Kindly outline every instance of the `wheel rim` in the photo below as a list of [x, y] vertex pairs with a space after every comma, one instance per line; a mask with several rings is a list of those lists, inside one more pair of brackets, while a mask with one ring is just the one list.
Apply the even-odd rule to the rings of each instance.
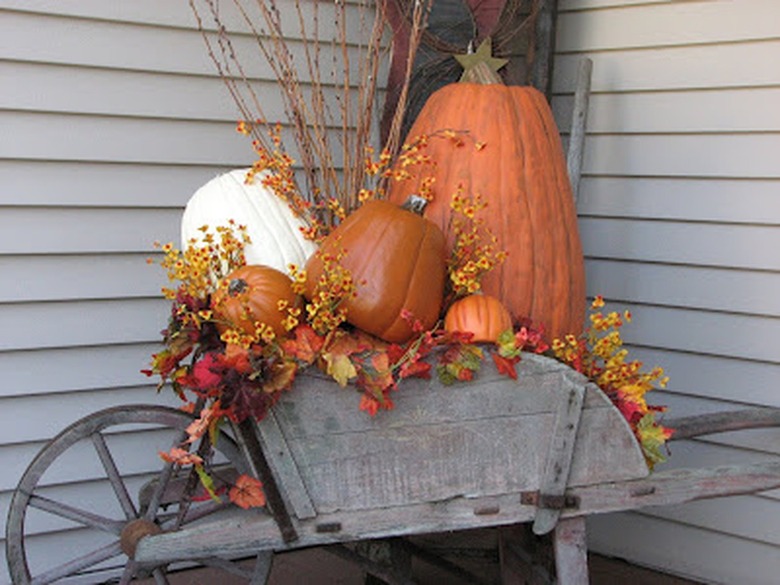
[[[160, 442], [159, 451], [181, 443], [186, 437], [185, 430], [193, 420], [191, 415], [165, 406], [132, 406], [106, 409], [88, 416], [69, 426], [47, 444], [32, 461], [23, 475], [10, 503], [6, 533], [6, 551], [9, 568], [14, 584], [43, 584], [103, 568], [107, 561], [123, 559], [125, 566], [119, 583], [129, 583], [139, 568], [123, 550], [122, 535], [132, 540], [123, 544], [133, 550], [139, 538], [154, 531], [152, 525], [167, 531], [214, 511], [217, 507], [210, 502], [195, 502], [192, 506], [181, 504], [180, 487], [192, 484], [176, 475], [176, 467], [157, 460], [157, 472], [153, 472], [157, 450], [142, 454], [148, 458], [148, 469], [142, 472], [127, 469], [126, 460], [140, 461], [139, 453], [123, 457], [121, 447], [130, 438], [138, 438], [142, 433]], [[90, 544], [74, 553], [68, 561], [59, 562], [35, 575], [31, 574], [25, 533], [31, 514], [36, 521], [66, 524], [69, 528], [63, 533], [66, 543], [74, 530], [100, 544]], [[91, 509], [94, 502], [49, 496], [51, 478], [66, 465], [67, 458], [87, 452], [92, 453], [92, 477], [70, 481], [72, 486], [86, 482], [101, 496], [100, 501], [111, 510]], [[246, 471], [239, 450], [230, 437], [221, 432], [216, 449], [241, 472]], [[164, 568], [154, 568], [151, 573], [157, 583], [165, 583]], [[132, 490], [136, 485], [145, 485], [145, 490]], [[150, 425], [154, 433], [147, 434]]]

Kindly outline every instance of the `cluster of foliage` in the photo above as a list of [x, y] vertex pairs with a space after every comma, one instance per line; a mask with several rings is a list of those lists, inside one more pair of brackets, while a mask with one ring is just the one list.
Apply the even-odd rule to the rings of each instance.
[[598, 385], [612, 401], [627, 420], [642, 448], [649, 466], [665, 461], [663, 447], [673, 432], [658, 422], [656, 415], [665, 411], [664, 407], [647, 405], [645, 395], [657, 386], [663, 388], [669, 382], [662, 368], [656, 366], [649, 371], [644, 371], [642, 361], [628, 359], [628, 351], [624, 346], [620, 330], [625, 323], [631, 321], [631, 314], [628, 310], [621, 314], [614, 311], [605, 314], [602, 310], [605, 305], [603, 297], [596, 296], [591, 305], [590, 323], [582, 337], [566, 336], [563, 340], [557, 339], [552, 343], [552, 353], [556, 358], [582, 373]]
[[[225, 419], [238, 424], [247, 419], [261, 420], [284, 393], [292, 388], [299, 372], [315, 366], [343, 387], [351, 387], [362, 393], [358, 408], [372, 416], [393, 408], [393, 396], [402, 380], [412, 377], [429, 378], [435, 375], [445, 385], [473, 380], [488, 355], [499, 373], [515, 379], [523, 351], [544, 354], [564, 362], [596, 383], [622, 412], [641, 445], [650, 466], [664, 459], [662, 447], [672, 433], [655, 420], [660, 408], [648, 406], [644, 395], [656, 385], [666, 384], [660, 367], [644, 373], [641, 362], [629, 360], [618, 330], [631, 315], [600, 312], [604, 299], [596, 297], [588, 328], [582, 336], [569, 335], [546, 344], [542, 330], [529, 322], [504, 330], [493, 344], [475, 344], [470, 333], [445, 330], [441, 322], [427, 330], [407, 311], [402, 315], [415, 333], [406, 343], [388, 343], [348, 324], [344, 302], [357, 294], [357, 284], [341, 262], [344, 251], [322, 256], [324, 270], [305, 302], [278, 301], [284, 333], [258, 321], [249, 329], [225, 321], [213, 305], [218, 292], [226, 287], [231, 273], [246, 264], [243, 248], [249, 241], [245, 227], [234, 223], [211, 230], [203, 225], [201, 237], [180, 250], [170, 244], [158, 245], [170, 285], [162, 289], [172, 305], [167, 328], [163, 332], [164, 349], [154, 355], [147, 376], [159, 376], [161, 387], [168, 383], [197, 418], [188, 430], [188, 443], [163, 455], [167, 461], [194, 466], [205, 488], [216, 498], [201, 458], [187, 447], [205, 435], [213, 441]], [[480, 290], [482, 277], [507, 258], [481, 218], [489, 204], [480, 194], [470, 194], [460, 185], [451, 198], [450, 235], [453, 247], [447, 265], [449, 285], [445, 306]], [[308, 235], [318, 241], [348, 214], [336, 200], [325, 200], [316, 205], [299, 197], [292, 181], [293, 161], [278, 148], [271, 150], [256, 142], [257, 162], [246, 178], [250, 182], [263, 171], [264, 186], [269, 187], [297, 213], [305, 216], [312, 227]], [[445, 139], [458, 149], [465, 145], [464, 134], [447, 131], [419, 138], [404, 147], [393, 165], [387, 151], [374, 158], [371, 150], [365, 154], [365, 176], [377, 178], [375, 184], [359, 193], [361, 203], [384, 195], [382, 180], [403, 180], [422, 167], [436, 165], [425, 155], [425, 146], [431, 139]], [[242, 475], [228, 495], [240, 506], [264, 505], [260, 483]], [[304, 268], [290, 265], [292, 291], [302, 300], [307, 278]], [[278, 128], [271, 137], [272, 144], [280, 145]], [[431, 179], [420, 194], [430, 197]], [[246, 133], [247, 123], [241, 123], [238, 130]]]

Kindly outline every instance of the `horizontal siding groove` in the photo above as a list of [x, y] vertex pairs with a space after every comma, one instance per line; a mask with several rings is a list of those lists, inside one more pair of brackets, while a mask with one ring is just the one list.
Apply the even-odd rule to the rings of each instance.
[[[239, 117], [208, 117], [154, 116], [140, 114], [81, 112], [46, 110], [33, 110], [0, 108], [0, 115], [22, 115], [33, 118], [38, 117], [51, 117], [60, 120], [81, 120], [99, 123], [112, 120], [137, 122], [141, 121], [153, 123], [160, 122], [178, 124], [184, 126], [194, 123], [205, 126], [224, 127], [228, 136], [232, 134], [246, 142], [247, 149], [251, 151], [251, 139], [242, 135], [235, 130]], [[323, 125], [324, 130], [341, 132], [344, 128], [339, 121], [335, 120]], [[293, 123], [288, 121], [279, 121], [282, 131], [291, 131], [294, 127]], [[293, 144], [292, 140], [283, 138], [284, 144]], [[347, 129], [354, 130], [355, 125], [348, 125]], [[4, 156], [2, 160], [9, 160]]]
[[681, 519], [679, 515], [654, 513], [651, 508], [637, 510], [632, 513], [649, 518], [660, 520], [680, 526], [703, 530], [728, 537], [734, 537], [739, 538], [747, 542], [751, 542], [766, 546], [777, 546], [778, 544], [775, 540], [767, 539], [761, 539], [743, 531], [737, 531], [727, 530], [722, 527], [725, 525], [712, 525], [708, 523], [700, 523]]
[[[93, 22], [85, 19], [54, 16], [33, 16], [23, 13], [7, 13], [0, 20], [0, 48], [6, 59], [52, 64], [70, 63], [75, 65], [106, 66], [118, 70], [156, 72], [203, 73], [216, 73], [216, 68], [207, 53], [201, 33], [195, 29], [179, 29], [140, 24]], [[233, 37], [233, 46], [249, 77], [275, 78], [272, 66], [261, 56], [252, 36], [239, 34]], [[323, 41], [320, 45], [320, 62], [326, 68], [318, 73], [322, 80], [334, 75], [340, 79], [344, 71], [341, 49]], [[349, 41], [346, 45], [351, 78], [358, 79], [357, 72], [363, 64], [362, 49], [358, 41]], [[287, 46], [297, 62], [305, 63], [305, 42], [288, 36]], [[110, 47], [131, 47], [136, 43], [132, 51], [107, 50]], [[302, 79], [310, 79], [309, 72], [304, 69], [298, 73]], [[23, 37], [19, 31], [25, 31]]]
[[[558, 13], [595, 12], [605, 10], [626, 9], [659, 6], [668, 6], [671, 0], [559, 0], [558, 9]], [[698, 1], [696, 0], [687, 0], [690, 1]]]
[[680, 43], [657, 44], [645, 46], [629, 46], [576, 49], [567, 50], [565, 49], [556, 49], [556, 56], [567, 57], [579, 55], [586, 57], [598, 58], [601, 54], [631, 53], [635, 54], [653, 52], [662, 52], [670, 50], [687, 49], [704, 49], [710, 47], [739, 46], [745, 46], [755, 44], [775, 43], [780, 40], [780, 36], [756, 39], [736, 40], [720, 40]]
[[[593, 214], [581, 211], [577, 215], [582, 219], [597, 219], [600, 221], [616, 221], [620, 222], [629, 221], [655, 223], [662, 224], [722, 226], [749, 227], [780, 228], [779, 221], [769, 221], [763, 222], [755, 221], [731, 221], [708, 219], [698, 219], [696, 218], [688, 219], [657, 217], [638, 217], [631, 215], [613, 215]], [[724, 269], [728, 269], [728, 266], [723, 266]], [[780, 201], [780, 194], [777, 199]]]
[[[3, 397], [21, 397], [45, 394], [66, 394], [71, 392], [98, 391], [146, 385], [153, 379], [141, 373], [142, 369], [148, 368], [152, 354], [158, 352], [163, 348], [160, 335], [152, 341], [141, 343], [119, 342], [108, 344], [10, 350], [0, 351], [0, 370], [4, 372]], [[59, 363], [57, 371], [38, 367], [46, 363]], [[158, 329], [162, 329], [164, 321], [158, 323]]]
[[[635, 298], [626, 299], [617, 297], [604, 297], [608, 305], [613, 304], [630, 305], [630, 310], [634, 318], [641, 314], [642, 308], [650, 308], [680, 310], [684, 311], [693, 315], [710, 316], [721, 316], [744, 317], [767, 319], [775, 321], [780, 325], [780, 315], [719, 309], [697, 307], [687, 304], [662, 303], [652, 302], [644, 302]], [[780, 351], [778, 354], [778, 361], [780, 361]], [[771, 362], [775, 360], [768, 360]]]
[[[737, 362], [757, 365], [774, 366], [778, 366], [778, 361], [769, 357], [764, 358], [741, 355], [732, 355], [727, 353], [721, 352], [698, 350], [675, 346], [673, 344], [649, 343], [645, 343], [631, 339], [625, 339], [629, 336], [626, 331], [623, 332], [624, 342], [623, 346], [628, 349], [639, 350], [662, 351], [667, 350], [674, 353], [694, 357], [725, 359], [731, 359]], [[633, 311], [633, 322], [637, 322], [637, 318], [641, 319], [641, 313]], [[709, 396], [705, 393], [699, 394], [692, 390], [692, 395], [704, 397]], [[662, 363], [657, 365], [664, 367]], [[631, 327], [627, 327], [629, 332]]]

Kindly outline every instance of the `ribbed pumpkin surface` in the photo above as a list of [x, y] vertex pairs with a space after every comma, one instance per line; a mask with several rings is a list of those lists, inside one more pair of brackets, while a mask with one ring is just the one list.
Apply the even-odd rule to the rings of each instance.
[[259, 265], [247, 265], [237, 269], [226, 276], [223, 283], [213, 296], [212, 305], [217, 323], [217, 329], [222, 333], [228, 328], [235, 328], [252, 335], [258, 323], [264, 323], [273, 329], [278, 337], [287, 334], [282, 323], [285, 315], [278, 307], [279, 300], [286, 301], [289, 306], [295, 306], [296, 296], [292, 289], [292, 281], [286, 274], [269, 266]]
[[495, 342], [502, 333], [512, 328], [512, 322], [510, 314], [500, 301], [494, 297], [482, 294], [475, 294], [460, 299], [454, 302], [447, 311], [444, 322], [445, 331], [456, 332], [473, 333], [473, 342]]
[[440, 313], [446, 272], [444, 235], [436, 225], [421, 216], [386, 201], [369, 201], [348, 217], [323, 241], [319, 253], [315, 253], [306, 264], [307, 279], [306, 296], [310, 298], [317, 281], [323, 272], [322, 254], [345, 254], [339, 263], [349, 270], [357, 286], [357, 298], [346, 300], [347, 320], [354, 325], [386, 341], [403, 342], [412, 337], [413, 331], [401, 315], [404, 309], [409, 311], [428, 329], [436, 323]]
[[[483, 281], [483, 291], [500, 299], [515, 318], [531, 318], [535, 325], [544, 325], [547, 339], [582, 332], [585, 306], [585, 282], [582, 252], [571, 189], [558, 131], [544, 96], [532, 87], [510, 87], [498, 84], [457, 83], [443, 87], [431, 96], [409, 133], [409, 139], [443, 130], [468, 131], [470, 137], [464, 146], [457, 148], [447, 140], [431, 139], [426, 151], [437, 163], [436, 169], [422, 173], [435, 174], [434, 199], [426, 208], [425, 215], [447, 232], [451, 214], [450, 200], [460, 183], [468, 193], [481, 195], [489, 204], [481, 215], [508, 257], [501, 267], [488, 274]], [[409, 194], [418, 192], [422, 176], [391, 184], [389, 198], [392, 202], [403, 202]], [[482, 150], [475, 149], [472, 140], [486, 144]], [[449, 246], [454, 237], [447, 234]]]

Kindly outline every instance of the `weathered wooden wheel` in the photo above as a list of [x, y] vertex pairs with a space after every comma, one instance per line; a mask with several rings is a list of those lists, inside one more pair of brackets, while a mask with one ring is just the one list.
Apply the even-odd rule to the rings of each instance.
[[[89, 576], [79, 582], [101, 582], [108, 579], [124, 584], [141, 575], [152, 575], [157, 583], [167, 583], [165, 565], [146, 569], [133, 560], [136, 544], [146, 535], [175, 530], [217, 510], [221, 505], [199, 495], [197, 478], [171, 464], [163, 464], [157, 450], [165, 451], [186, 439], [185, 430], [194, 418], [184, 412], [161, 406], [134, 405], [108, 409], [89, 415], [66, 428], [41, 450], [24, 473], [10, 503], [6, 532], [6, 546], [9, 569], [14, 584], [47, 584], [78, 576]], [[192, 451], [200, 449], [206, 460], [218, 464], [227, 460], [235, 470], [245, 471], [242, 454], [231, 437], [222, 432], [216, 447], [193, 445]], [[36, 559], [34, 547], [25, 541], [44, 528], [59, 529], [63, 559]], [[148, 444], [148, 452], [140, 453], [136, 442], [127, 442], [132, 434], [137, 439], [140, 430]], [[231, 466], [226, 466], [214, 476], [230, 482]], [[31, 567], [46, 566], [39, 574], [31, 575]], [[78, 489], [72, 486], [78, 480]]]

